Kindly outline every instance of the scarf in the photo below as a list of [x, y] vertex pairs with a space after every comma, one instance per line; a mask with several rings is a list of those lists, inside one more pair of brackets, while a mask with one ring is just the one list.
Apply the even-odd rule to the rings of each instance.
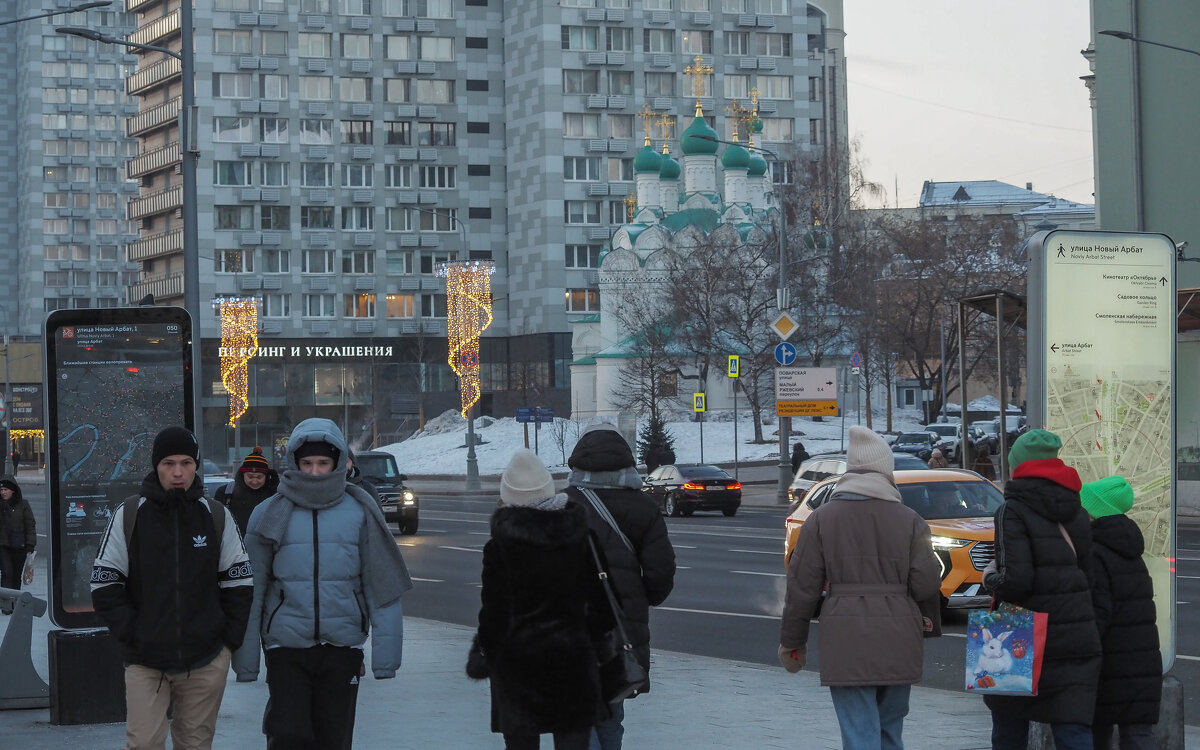
[[567, 479], [568, 486], [596, 489], [641, 489], [643, 484], [640, 476], [634, 467], [630, 466], [618, 470], [602, 471], [584, 471], [577, 469], [571, 469]]
[[277, 494], [268, 500], [256, 528], [257, 534], [277, 546], [281, 541], [294, 508], [320, 511], [332, 507], [348, 496], [362, 505], [365, 517], [365, 528], [362, 537], [363, 581], [371, 602], [380, 607], [390, 604], [413, 586], [406, 564], [376, 502], [367, 492], [346, 481], [345, 473], [336, 471], [314, 476], [290, 468], [282, 475]]
[[833, 496], [836, 497], [843, 494], [852, 494], [872, 498], [896, 502], [902, 502], [901, 494], [896, 486], [889, 477], [881, 473], [871, 471], [863, 472], [854, 472], [848, 471], [837, 480]]

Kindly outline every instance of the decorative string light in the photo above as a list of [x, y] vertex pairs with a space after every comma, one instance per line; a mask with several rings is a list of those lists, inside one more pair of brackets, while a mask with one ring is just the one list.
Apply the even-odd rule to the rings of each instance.
[[45, 435], [44, 430], [36, 429], [11, 429], [11, 438], [27, 438], [44, 439]]
[[480, 368], [479, 347], [480, 337], [493, 321], [490, 279], [495, 269], [493, 261], [453, 261], [436, 264], [435, 270], [437, 275], [446, 279], [447, 299], [448, 363], [459, 377], [463, 419], [468, 418], [469, 410], [480, 398]]
[[220, 369], [222, 382], [229, 394], [230, 403], [228, 424], [235, 427], [238, 420], [248, 409], [248, 362], [257, 352], [258, 309], [257, 300], [253, 298], [231, 297], [214, 300], [218, 306], [221, 323], [221, 334]]

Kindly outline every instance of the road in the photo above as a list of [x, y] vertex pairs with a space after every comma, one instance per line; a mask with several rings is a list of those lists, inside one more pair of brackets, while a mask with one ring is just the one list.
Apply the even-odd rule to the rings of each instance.
[[[717, 513], [698, 513], [690, 517], [666, 519], [679, 566], [675, 588], [665, 605], [652, 610], [653, 646], [664, 649], [775, 666], [784, 581], [782, 554], [784, 509], [768, 507], [743, 507], [733, 519]], [[493, 497], [453, 497], [423, 496], [419, 534], [397, 537], [417, 587], [405, 597], [405, 613], [413, 616], [474, 626], [479, 604], [479, 580], [483, 547], [489, 536], [489, 520], [496, 503]], [[1200, 723], [1200, 526], [1181, 528], [1178, 534], [1177, 629], [1177, 659], [1174, 671], [1185, 687], [1185, 715], [1188, 723]], [[925, 686], [951, 690], [962, 690], [965, 616], [953, 614], [943, 626], [944, 638], [926, 640]], [[26, 484], [23, 489], [38, 515], [39, 535], [48, 529], [44, 488], [40, 485]], [[818, 623], [806, 669], [817, 670]]]

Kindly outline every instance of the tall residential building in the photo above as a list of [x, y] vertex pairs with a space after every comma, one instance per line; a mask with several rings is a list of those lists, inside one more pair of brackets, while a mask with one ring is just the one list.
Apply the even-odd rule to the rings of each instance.
[[[233, 458], [248, 445], [281, 439], [298, 418], [321, 414], [342, 423], [355, 448], [413, 429], [420, 413], [433, 415], [458, 404], [454, 374], [446, 363], [446, 292], [434, 266], [444, 260], [493, 259], [494, 321], [482, 340], [482, 413], [505, 416], [521, 405], [551, 406], [560, 416], [570, 413], [571, 322], [596, 312], [599, 252], [623, 223], [643, 128], [637, 114], [687, 116], [695, 103], [685, 69], [710, 67], [703, 104], [715, 131], [728, 138], [731, 99], [747, 102], [755, 89], [764, 126], [759, 142], [783, 157], [847, 144], [841, 2], [808, 5], [801, 0], [216, 0], [195, 4], [195, 24], [202, 383], [206, 455]], [[127, 249], [143, 276], [127, 295], [131, 303], [149, 291], [161, 302], [182, 304], [181, 199], [176, 126], [181, 80], [176, 61], [148, 51], [127, 86], [142, 102], [127, 128], [143, 145], [128, 174], [141, 180], [141, 197], [129, 208], [143, 235]], [[219, 374], [220, 321], [209, 303], [220, 298], [249, 296], [260, 300], [259, 352], [250, 361], [250, 408], [239, 431], [220, 428], [228, 412]], [[139, 22], [133, 41], [180, 48], [179, 0], [124, 0]]]

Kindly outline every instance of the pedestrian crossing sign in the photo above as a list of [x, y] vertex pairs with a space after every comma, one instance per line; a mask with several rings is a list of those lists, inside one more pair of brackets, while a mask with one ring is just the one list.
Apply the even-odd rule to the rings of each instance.
[[701, 413], [706, 411], [705, 394], [702, 392], [693, 394], [694, 404], [694, 412]]
[[738, 355], [729, 355], [728, 360], [728, 366], [727, 373], [728, 377], [733, 378], [739, 377], [739, 369], [740, 363]]

